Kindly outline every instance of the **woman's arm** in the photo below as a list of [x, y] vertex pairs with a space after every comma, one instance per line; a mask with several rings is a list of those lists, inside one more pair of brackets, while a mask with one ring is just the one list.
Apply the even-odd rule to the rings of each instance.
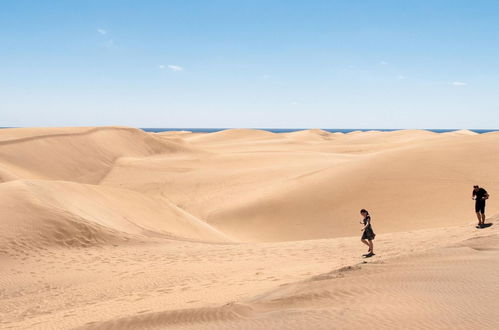
[[[369, 216], [365, 218], [366, 222], [364, 226], [361, 230], [362, 231], [364, 231], [370, 224], [370, 216]], [[360, 223], [363, 224], [363, 222]]]

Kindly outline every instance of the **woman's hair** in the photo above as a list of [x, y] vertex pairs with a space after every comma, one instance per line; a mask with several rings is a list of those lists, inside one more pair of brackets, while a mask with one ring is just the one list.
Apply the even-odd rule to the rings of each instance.
[[366, 209], [362, 209], [361, 208], [360, 213], [367, 213], [365, 214], [369, 215], [369, 213]]

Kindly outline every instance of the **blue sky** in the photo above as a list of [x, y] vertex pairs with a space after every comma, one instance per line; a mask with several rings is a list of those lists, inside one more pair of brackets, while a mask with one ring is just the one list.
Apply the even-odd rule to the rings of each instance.
[[1, 0], [0, 5], [0, 126], [62, 126], [125, 125], [139, 127], [267, 127], [278, 128], [301, 127], [342, 128], [499, 128], [499, 1], [423, 1], [216, 1], [104, 1], [45, 1]]

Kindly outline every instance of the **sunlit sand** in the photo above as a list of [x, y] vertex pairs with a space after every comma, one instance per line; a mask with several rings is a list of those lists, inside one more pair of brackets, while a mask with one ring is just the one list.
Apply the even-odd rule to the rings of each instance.
[[[232, 328], [236, 329], [427, 328], [498, 328], [499, 262], [499, 204], [494, 202], [499, 193], [499, 134], [461, 131], [440, 134], [422, 130], [372, 131], [345, 134], [314, 130], [275, 134], [260, 130], [235, 129], [212, 133], [169, 132], [151, 133], [128, 127], [0, 129], [0, 328], [38, 329], [61, 328], [124, 329], [130, 328], [213, 329]], [[360, 243], [359, 209], [369, 209], [376, 234], [376, 255], [368, 260], [360, 257], [367, 249]], [[487, 208], [489, 228], [477, 229], [471, 194], [473, 184], [483, 185], [492, 196]]]

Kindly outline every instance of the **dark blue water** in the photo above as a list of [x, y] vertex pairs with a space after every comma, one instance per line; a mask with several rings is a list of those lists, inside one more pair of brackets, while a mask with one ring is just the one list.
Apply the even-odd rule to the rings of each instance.
[[[152, 132], [179, 131], [186, 131], [208, 133], [217, 132], [231, 128], [140, 128], [147, 132]], [[379, 129], [375, 128], [371, 129], [344, 129], [325, 128], [321, 129], [332, 133], [337, 132], [348, 133], [354, 131], [369, 131], [373, 130], [380, 131], [387, 131], [385, 132], [401, 130], [402, 129]], [[298, 131], [302, 130], [306, 130], [308, 128], [288, 128], [284, 129], [270, 128], [253, 128], [256, 129], [263, 130], [275, 133], [286, 133]], [[469, 130], [480, 134], [484, 133], [493, 132], [499, 131], [499, 129], [469, 129]], [[423, 129], [429, 131], [439, 133], [449, 132], [458, 130], [460, 129]], [[7, 128], [16, 128], [14, 127], [0, 127], [0, 129]]]
[[[229, 128], [140, 128], [143, 130], [149, 132], [179, 131], [185, 131], [198, 132], [209, 133], [216, 132], [228, 129]], [[333, 133], [336, 132], [348, 133], [354, 131], [368, 131], [372, 130], [383, 131], [396, 131], [400, 129], [338, 129], [324, 128], [323, 130]], [[275, 128], [254, 128], [275, 133], [285, 133], [303, 130], [306, 128], [273, 129]], [[469, 129], [469, 130], [480, 134], [485, 133], [498, 131], [498, 129]], [[424, 129], [433, 132], [440, 133], [449, 132], [458, 130], [460, 129]]]

